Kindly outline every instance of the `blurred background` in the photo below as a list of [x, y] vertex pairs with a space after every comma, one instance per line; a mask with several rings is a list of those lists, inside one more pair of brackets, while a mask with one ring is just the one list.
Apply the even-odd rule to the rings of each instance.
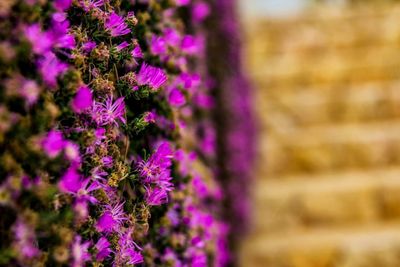
[[259, 141], [255, 184], [253, 188], [253, 213], [251, 230], [242, 247], [240, 260], [241, 266], [262, 267], [400, 267], [400, 5], [399, 1], [366, 1], [242, 0], [240, 6], [243, 29], [246, 33], [244, 61], [255, 88], [254, 105], [258, 118]]

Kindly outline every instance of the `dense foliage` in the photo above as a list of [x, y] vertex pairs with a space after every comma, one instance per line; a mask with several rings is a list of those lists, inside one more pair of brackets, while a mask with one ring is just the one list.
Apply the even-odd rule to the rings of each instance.
[[241, 39], [243, 32], [240, 27], [238, 17], [238, 12], [235, 1], [227, 0], [218, 0], [216, 1], [209, 1], [212, 12], [206, 22], [208, 30], [207, 35], [208, 56], [207, 67], [210, 76], [214, 79], [216, 110], [215, 115], [217, 138], [217, 153], [218, 179], [224, 191], [222, 216], [225, 221], [229, 222], [234, 221], [229, 228], [229, 249], [231, 253], [230, 262], [236, 263], [235, 255], [248, 228], [251, 209], [250, 192], [252, 181], [253, 164], [256, 154], [255, 148], [256, 140], [256, 120], [252, 111], [252, 88], [244, 70], [242, 63], [243, 59]]
[[215, 103], [209, 88], [213, 83], [207, 76], [204, 37], [202, 33], [202, 22], [210, 11], [208, 5], [202, 1], [174, 0], [4, 0], [0, 5], [0, 210], [0, 266], [129, 266], [133, 265], [158, 266], [224, 266], [228, 260], [226, 237], [229, 228], [216, 216], [220, 213], [219, 200], [224, 197], [214, 178], [216, 173], [215, 146], [216, 136], [210, 114]]

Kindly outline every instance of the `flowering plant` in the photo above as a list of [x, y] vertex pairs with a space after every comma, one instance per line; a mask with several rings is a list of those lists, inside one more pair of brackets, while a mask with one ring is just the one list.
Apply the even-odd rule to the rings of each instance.
[[215, 134], [210, 114], [214, 104], [208, 84], [205, 62], [205, 40], [198, 28], [209, 12], [207, 4], [201, 1], [192, 1], [102, 0], [8, 0], [3, 2], [0, 14], [0, 75], [1, 82], [0, 101], [0, 212], [0, 265], [15, 266], [130, 266], [134, 265], [157, 266], [225, 266], [228, 260], [226, 237], [229, 228], [218, 217], [222, 192], [214, 179], [215, 169]]

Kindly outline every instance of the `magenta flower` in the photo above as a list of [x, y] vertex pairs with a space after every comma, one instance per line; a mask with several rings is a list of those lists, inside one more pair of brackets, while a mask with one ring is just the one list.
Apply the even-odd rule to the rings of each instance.
[[175, 88], [174, 89], [173, 88], [169, 94], [168, 98], [168, 102], [169, 102], [171, 106], [178, 107], [179, 107], [185, 104], [186, 102], [185, 96], [182, 93], [179, 89]]
[[185, 35], [182, 41], [181, 46], [182, 51], [189, 54], [194, 54], [199, 52], [200, 47], [197, 40], [193, 36], [189, 35]]
[[118, 243], [119, 250], [117, 252], [115, 256], [114, 264], [117, 266], [125, 266], [129, 264], [133, 265], [136, 264], [143, 262], [143, 257], [139, 251], [136, 250], [141, 250], [139, 246], [132, 240], [132, 234], [133, 230], [128, 228], [126, 232], [121, 234]]
[[101, 159], [101, 160], [104, 166], [104, 167], [109, 168], [111, 168], [113, 165], [113, 158], [110, 156], [106, 156]]
[[114, 12], [112, 12], [108, 17], [106, 20], [105, 24], [105, 28], [110, 31], [111, 35], [111, 36], [115, 37], [116, 36], [126, 35], [126, 34], [130, 33], [130, 29], [128, 27], [125, 23], [123, 18], [118, 15]]
[[156, 151], [151, 155], [147, 161], [142, 162], [139, 164], [140, 174], [145, 180], [146, 182], [151, 183], [156, 183], [162, 180], [166, 180], [170, 179], [170, 168], [172, 164], [173, 152], [168, 142], [162, 142], [158, 147]]
[[201, 92], [198, 92], [193, 98], [193, 102], [199, 107], [205, 109], [210, 109], [214, 107], [215, 105], [214, 97], [213, 99], [211, 96]]
[[103, 187], [102, 186], [100, 183], [96, 182], [94, 182], [90, 183], [90, 179], [88, 178], [86, 178], [86, 179], [82, 181], [81, 185], [77, 193], [78, 194], [71, 193], [80, 201], [88, 201], [92, 204], [96, 204], [98, 202], [96, 198], [90, 194], [94, 194], [91, 192], [93, 192]]
[[208, 265], [207, 262], [207, 256], [204, 252], [203, 250], [198, 250], [194, 251], [193, 249], [193, 252], [191, 256], [191, 267], [203, 267]]
[[104, 184], [106, 181], [105, 177], [109, 174], [108, 173], [100, 169], [98, 166], [93, 169], [92, 170], [91, 175], [93, 180]]
[[28, 225], [21, 220], [19, 218], [15, 224], [14, 223], [13, 230], [15, 238], [15, 245], [23, 258], [27, 258], [29, 259], [39, 255], [40, 252], [36, 245], [37, 241], [36, 242], [36, 237], [33, 229]]
[[132, 51], [131, 54], [134, 59], [141, 58], [143, 58], [143, 54], [141, 49], [139, 45], [136, 45]]
[[110, 247], [110, 243], [109, 242], [105, 237], [101, 237], [96, 244], [95, 247], [97, 251], [96, 260], [101, 261], [102, 261], [109, 256], [112, 251]]
[[172, 164], [173, 152], [168, 142], [162, 142], [154, 153], [150, 157], [148, 160], [139, 164], [140, 175], [144, 178], [144, 182], [148, 185], [145, 185], [146, 190], [145, 195], [146, 202], [151, 206], [165, 204], [168, 200], [168, 192], [173, 189], [173, 185], [171, 182], [171, 172], [170, 168]]
[[123, 255], [130, 259], [127, 262], [127, 264], [129, 264], [133, 265], [138, 264], [143, 262], [143, 257], [140, 252], [139, 252], [132, 248], [128, 248], [124, 251]]
[[209, 195], [209, 191], [207, 186], [203, 181], [200, 176], [196, 175], [192, 180], [192, 184], [194, 189], [196, 193], [200, 198], [204, 198], [208, 196]]
[[170, 248], [167, 248], [163, 254], [162, 259], [163, 261], [168, 263], [175, 267], [182, 267], [184, 266], [180, 260], [179, 260], [177, 255], [175, 251]]
[[116, 49], [118, 52], [129, 46], [129, 43], [125, 41], [123, 42], [117, 46], [116, 45]]
[[42, 32], [41, 28], [40, 28], [39, 24], [34, 24], [26, 27], [24, 32], [25, 36], [28, 40], [32, 46], [33, 52], [36, 54], [40, 55], [45, 53], [50, 52], [51, 49], [53, 45], [53, 40], [50, 35], [46, 32]]
[[143, 117], [144, 121], [147, 123], [155, 123], [156, 116], [155, 112], [146, 112]]
[[42, 78], [46, 84], [52, 87], [54, 87], [57, 83], [57, 78], [58, 76], [63, 74], [67, 71], [68, 67], [68, 65], [58, 60], [58, 58], [51, 52], [49, 52], [45, 54], [43, 59], [39, 60], [39, 70], [41, 74]]
[[21, 96], [25, 99], [28, 106], [31, 106], [36, 103], [39, 97], [40, 91], [40, 89], [38, 85], [35, 81], [31, 80], [25, 80], [22, 85], [19, 91]]
[[192, 169], [192, 162], [196, 160], [197, 156], [195, 152], [186, 153], [184, 150], [180, 149], [176, 151], [174, 157], [177, 162], [179, 162], [178, 166], [179, 168], [179, 172], [184, 176], [188, 175], [189, 173]]
[[161, 205], [168, 202], [168, 193], [165, 189], [158, 187], [153, 187], [155, 188], [148, 187], [150, 188], [146, 188], [145, 197], [146, 203], [151, 206], [156, 206]]
[[58, 186], [61, 192], [68, 193], [76, 197], [78, 201], [82, 201], [86, 202], [88, 201], [93, 204], [97, 203], [97, 199], [90, 194], [101, 187], [100, 184], [97, 182], [90, 183], [90, 178], [82, 179], [81, 175], [77, 171], [76, 166], [71, 166], [66, 172], [60, 180]]
[[164, 55], [166, 52], [166, 43], [164, 38], [163, 37], [159, 37], [155, 35], [152, 35], [151, 41], [150, 44], [150, 48], [151, 52], [155, 55]]
[[94, 131], [95, 139], [95, 143], [96, 145], [100, 145], [105, 138], [106, 140], [106, 130], [103, 128], [99, 128]]
[[127, 220], [126, 216], [125, 216], [123, 208], [124, 202], [117, 204], [113, 207], [109, 205], [106, 206], [105, 212], [101, 215], [96, 224], [95, 227], [99, 232], [105, 232], [107, 233], [116, 230], [123, 222]]
[[73, 258], [73, 262], [71, 266], [74, 267], [80, 267], [85, 266], [85, 263], [89, 261], [91, 258], [91, 256], [88, 250], [90, 243], [89, 241], [82, 243], [81, 242], [81, 236], [77, 235], [76, 234], [74, 241], [72, 245], [71, 251]]
[[[131, 54], [133, 61], [132, 67], [133, 66], [137, 66], [138, 64], [138, 59], [139, 59], [143, 58], [143, 54], [141, 49], [139, 45], [137, 43], [131, 52]], [[134, 88], [132, 89], [137, 90], [138, 88], [138, 86], [134, 86]]]
[[125, 117], [125, 106], [123, 97], [119, 98], [114, 102], [112, 96], [108, 97], [103, 104], [103, 102], [94, 102], [92, 110], [92, 117], [99, 126], [105, 126], [103, 125], [113, 124], [118, 125], [118, 121], [123, 122], [121, 123], [126, 123]]
[[196, 22], [200, 22], [204, 20], [210, 13], [210, 8], [208, 4], [202, 1], [200, 2], [198, 2], [194, 3], [192, 10], [193, 20]]
[[96, 42], [92, 41], [88, 41], [84, 43], [83, 42], [82, 49], [85, 53], [90, 53], [96, 46]]
[[70, 141], [67, 141], [66, 140], [64, 150], [65, 148], [65, 157], [69, 160], [74, 163], [78, 163], [82, 160], [81, 159], [79, 151], [79, 146], [76, 144]]
[[115, 228], [117, 224], [115, 220], [113, 218], [111, 212], [107, 211], [100, 216], [95, 226], [96, 230], [100, 232], [110, 232], [115, 229]]
[[68, 20], [60, 21], [53, 17], [52, 26], [49, 33], [54, 42], [54, 46], [58, 48], [74, 49], [75, 45], [75, 41], [74, 36], [68, 33], [69, 29], [69, 22]]
[[73, 112], [80, 113], [91, 107], [93, 101], [92, 97], [92, 93], [88, 87], [84, 85], [84, 86], [79, 87], [79, 88], [71, 104]]
[[184, 6], [189, 4], [190, 2], [190, 0], [175, 0], [176, 4], [179, 6]]
[[191, 89], [192, 91], [201, 84], [201, 79], [199, 74], [190, 74], [185, 72], [181, 74], [178, 79], [180, 85], [181, 84], [184, 88], [185, 89]]
[[58, 184], [60, 191], [67, 193], [74, 193], [76, 194], [82, 186], [82, 182], [81, 177], [77, 170], [74, 166], [71, 166], [62, 177]]
[[85, 221], [87, 218], [89, 214], [88, 202], [83, 200], [78, 200], [73, 203], [73, 208], [75, 215], [75, 219], [78, 221]]
[[180, 45], [181, 41], [181, 37], [179, 33], [173, 28], [168, 28], [163, 31], [165, 40], [168, 45], [173, 47], [177, 47]]
[[89, 11], [96, 8], [101, 7], [103, 4], [104, 6], [104, 0], [79, 0], [79, 2], [83, 9], [88, 12]]
[[58, 22], [62, 22], [66, 20], [67, 18], [67, 14], [63, 12], [57, 12], [52, 15], [52, 20]]
[[145, 63], [143, 63], [137, 76], [137, 81], [139, 85], [149, 85], [152, 89], [156, 90], [159, 88], [167, 81], [167, 77], [165, 73], [164, 73], [162, 69], [148, 65]]
[[61, 133], [61, 132], [55, 130], [51, 130], [43, 141], [42, 143], [42, 147], [44, 151], [50, 158], [54, 158], [59, 155], [60, 152], [64, 149], [65, 143], [65, 142]]
[[72, 3], [72, 0], [54, 0], [54, 4], [53, 4], [55, 9], [59, 11], [64, 11], [70, 7]]

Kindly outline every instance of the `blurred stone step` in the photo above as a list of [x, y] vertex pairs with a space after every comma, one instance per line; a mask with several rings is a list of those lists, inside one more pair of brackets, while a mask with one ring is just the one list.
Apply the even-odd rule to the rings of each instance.
[[251, 242], [247, 242], [242, 253], [241, 266], [264, 267], [377, 267], [396, 267], [400, 266], [400, 224], [384, 224], [377, 226], [350, 227], [327, 230], [314, 230], [310, 232], [293, 234], [269, 236], [256, 233], [250, 237]]
[[293, 232], [304, 231], [315, 228], [334, 228], [340, 226], [382, 222], [394, 220], [400, 220], [400, 167], [391, 168], [365, 171], [365, 170], [342, 172], [338, 171], [328, 174], [308, 176], [302, 175], [281, 178], [280, 180], [259, 179], [254, 190], [254, 209], [258, 212], [254, 213], [254, 231], [261, 233], [287, 234]]
[[295, 77], [301, 74], [312, 74], [320, 69], [324, 69], [328, 72], [332, 70], [339, 72], [344, 69], [358, 69], [363, 66], [368, 72], [368, 67], [373, 68], [376, 66], [380, 66], [397, 62], [391, 59], [399, 59], [397, 51], [400, 49], [400, 42], [395, 45], [387, 45], [360, 47], [355, 47], [352, 49], [333, 50], [326, 47], [322, 50], [304, 54], [298, 53], [285, 53], [274, 55], [265, 55], [255, 52], [250, 59], [255, 68], [262, 70], [268, 76], [273, 78], [283, 76], [284, 73]]
[[[304, 16], [280, 20], [266, 20], [255, 25], [249, 25], [248, 30], [250, 52], [266, 54], [287, 53], [311, 53], [328, 48], [345, 48], [394, 42], [398, 41], [400, 34], [400, 25], [396, 23], [400, 13], [399, 4], [380, 11], [372, 12], [368, 10], [368, 14], [362, 14], [362, 10], [352, 11], [352, 15], [347, 17], [343, 13], [347, 11], [343, 9], [336, 10], [332, 9], [326, 9], [319, 13], [321, 17], [315, 17], [315, 15], [304, 14]], [[333, 11], [337, 13], [332, 15], [328, 13]], [[255, 36], [258, 38], [250, 38]]]
[[273, 83], [269, 80], [260, 78], [255, 80], [257, 87], [257, 93], [268, 95], [272, 94], [274, 96], [282, 94], [287, 95], [295, 95], [300, 92], [315, 91], [322, 91], [327, 93], [337, 91], [345, 91], [346, 89], [353, 90], [375, 87], [380, 88], [385, 88], [398, 87], [400, 80], [400, 76], [394, 77], [389, 76], [378, 80], [370, 79], [355, 81], [333, 81], [329, 83], [322, 83], [324, 84], [316, 83], [304, 83], [300, 82], [297, 84]]
[[322, 64], [304, 61], [302, 65], [292, 66], [286, 63], [275, 67], [268, 62], [268, 59], [263, 59], [264, 65], [262, 66], [256, 65], [253, 72], [251, 73], [256, 81], [263, 80], [268, 81], [272, 87], [278, 85], [285, 85], [289, 86], [294, 85], [326, 84], [342, 82], [348, 82], [353, 83], [357, 82], [374, 81], [398, 79], [400, 76], [400, 56], [398, 53], [389, 56], [383, 59], [378, 58], [362, 60], [357, 60], [346, 62], [338, 62], [334, 61]]
[[261, 89], [257, 94], [256, 104], [259, 114], [269, 114], [261, 123], [274, 128], [285, 127], [302, 127], [316, 124], [357, 122], [393, 119], [400, 117], [400, 80], [384, 83], [374, 83], [359, 85], [337, 87], [333, 86], [328, 88], [311, 88], [300, 90], [284, 90], [272, 88]]
[[400, 267], [400, 23], [400, 3], [391, 5], [362, 5], [358, 8], [333, 9], [329, 8], [314, 10], [299, 17], [281, 20], [267, 20], [248, 30], [246, 62], [257, 88], [255, 105], [260, 118], [257, 175], [253, 196], [254, 227], [244, 249], [240, 266], [265, 267]]
[[261, 129], [259, 151], [260, 151], [259, 160], [262, 164], [259, 170], [260, 175], [266, 175], [269, 177], [279, 176], [285, 174], [302, 173], [306, 174], [319, 173], [340, 169], [371, 168], [382, 166], [387, 166], [400, 165], [400, 120], [391, 120], [389, 121], [381, 121], [373, 123], [353, 124], [333, 124], [296, 129], [291, 127], [271, 128], [260, 127]]

